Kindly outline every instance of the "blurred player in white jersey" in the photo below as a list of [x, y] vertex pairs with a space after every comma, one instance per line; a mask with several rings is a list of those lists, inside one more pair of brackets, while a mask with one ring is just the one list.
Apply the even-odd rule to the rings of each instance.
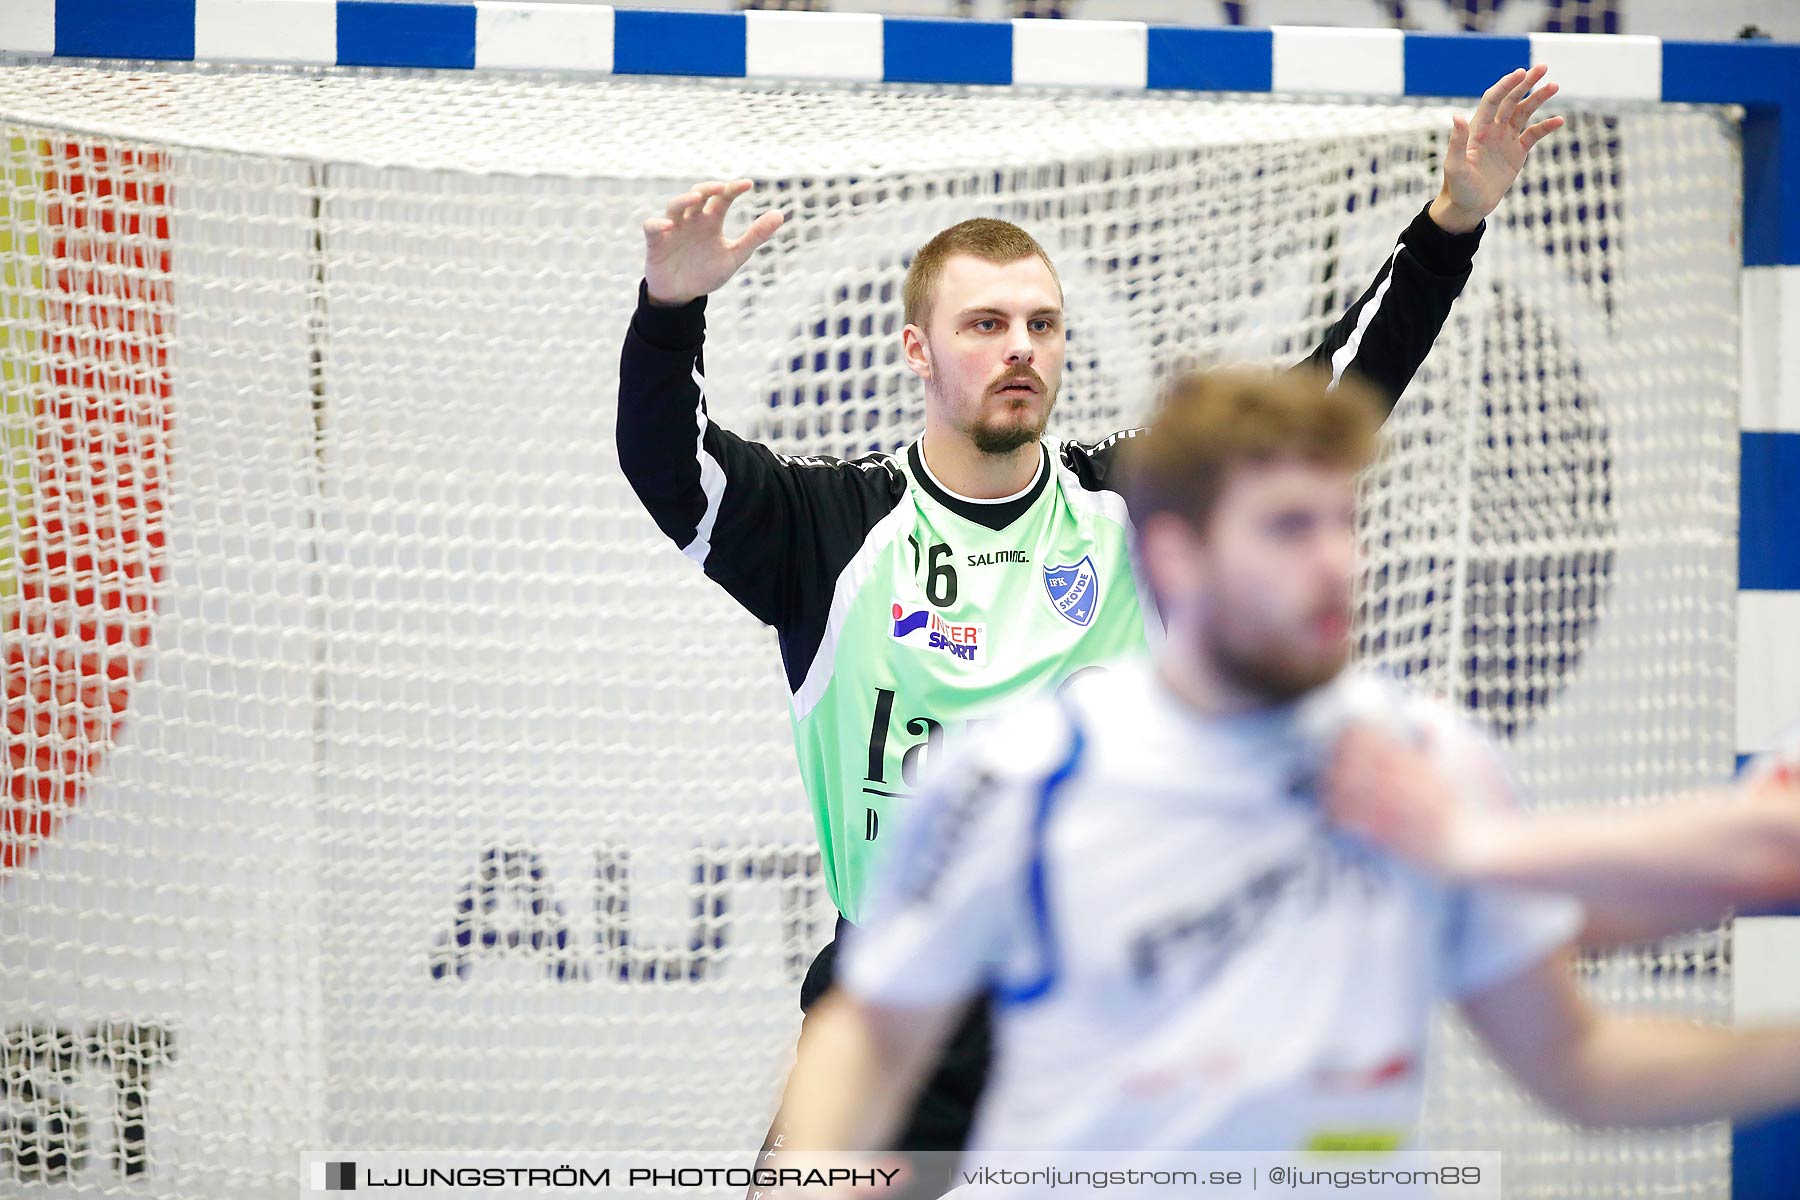
[[1312, 378], [1221, 374], [1182, 380], [1147, 435], [1134, 440], [1124, 478], [1140, 566], [1168, 624], [1154, 662], [1086, 674], [1050, 699], [973, 732], [938, 776], [879, 888], [872, 922], [849, 940], [835, 992], [819, 1005], [788, 1096], [793, 1149], [869, 1149], [884, 1146], [944, 1033], [976, 996], [992, 997], [996, 1053], [970, 1150], [1292, 1150], [1321, 1145], [1406, 1146], [1420, 1104], [1429, 1017], [1438, 999], [1453, 999], [1507, 1070], [1549, 1105], [1577, 1122], [1608, 1125], [1682, 1124], [1763, 1113], [1800, 1102], [1800, 1028], [1733, 1031], [1673, 1020], [1628, 1020], [1591, 1009], [1578, 994], [1568, 960], [1583, 914], [1568, 898], [1470, 887], [1437, 878], [1334, 827], [1323, 810], [1319, 783], [1347, 729], [1396, 724], [1427, 750], [1432, 777], [1452, 781], [1462, 803], [1489, 803], [1511, 788], [1495, 749], [1448, 711], [1346, 667], [1355, 557], [1355, 474], [1372, 456], [1379, 410], [1362, 391]]

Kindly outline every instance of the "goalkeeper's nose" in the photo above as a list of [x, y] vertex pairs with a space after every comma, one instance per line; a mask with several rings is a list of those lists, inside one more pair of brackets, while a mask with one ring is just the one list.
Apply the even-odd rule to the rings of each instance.
[[1016, 323], [1009, 332], [1005, 360], [1008, 366], [1023, 365], [1031, 365], [1036, 350], [1032, 342], [1028, 323]]

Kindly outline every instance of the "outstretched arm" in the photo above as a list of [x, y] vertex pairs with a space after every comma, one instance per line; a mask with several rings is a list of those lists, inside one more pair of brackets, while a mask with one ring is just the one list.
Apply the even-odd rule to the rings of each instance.
[[739, 569], [739, 551], [751, 549], [742, 529], [761, 529], [755, 550], [780, 563], [794, 538], [792, 514], [785, 512], [780, 466], [774, 454], [719, 427], [708, 416], [704, 368], [705, 296], [725, 283], [748, 256], [781, 226], [780, 214], [764, 214], [738, 239], [726, 239], [723, 225], [731, 203], [750, 189], [749, 180], [732, 183], [705, 183], [669, 202], [666, 214], [645, 221], [646, 275], [621, 353], [615, 437], [622, 472], [662, 532], [763, 621], [775, 624], [783, 615], [783, 598], [773, 583], [786, 572]]
[[1756, 1117], [1800, 1105], [1800, 1028], [1786, 1027], [1739, 1031], [1678, 1021], [1626, 1019], [1592, 1010], [1577, 992], [1567, 952], [1551, 956], [1461, 1001], [1462, 1012], [1502, 1065], [1538, 1097], [1572, 1121], [1591, 1126], [1667, 1126]]
[[783, 224], [779, 213], [764, 213], [733, 239], [723, 231], [731, 204], [751, 189], [749, 180], [703, 184], [671, 201], [665, 214], [645, 221], [646, 275], [620, 357], [616, 441], [622, 473], [663, 533], [752, 614], [781, 630], [791, 686], [804, 676], [825, 619], [835, 578], [875, 522], [892, 509], [901, 483], [882, 462], [790, 458], [720, 427], [709, 415], [704, 356], [706, 295], [720, 287]]
[[1537, 110], [1558, 92], [1557, 84], [1543, 83], [1546, 67], [1510, 72], [1486, 92], [1471, 119], [1455, 118], [1446, 154], [1441, 192], [1409, 226], [1371, 284], [1300, 365], [1328, 373], [1334, 382], [1353, 369], [1396, 403], [1428, 353], [1468, 277], [1483, 223], [1516, 179], [1532, 146], [1564, 124], [1560, 116], [1532, 123]]
[[1509, 886], [1568, 894], [1581, 901], [1588, 915], [1582, 944], [1596, 949], [1647, 941], [1716, 924], [1732, 909], [1757, 909], [1800, 902], [1800, 771], [1772, 769], [1755, 772], [1742, 783], [1654, 807], [1626, 811], [1518, 812], [1503, 804], [1465, 804], [1456, 799], [1473, 781], [1453, 777], [1423, 754], [1369, 730], [1357, 729], [1341, 738], [1330, 772], [1326, 806], [1337, 824], [1454, 883]]

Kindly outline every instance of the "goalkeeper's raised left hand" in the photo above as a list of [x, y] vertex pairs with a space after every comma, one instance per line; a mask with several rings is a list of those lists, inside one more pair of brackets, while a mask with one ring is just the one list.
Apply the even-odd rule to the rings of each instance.
[[1565, 123], [1559, 115], [1534, 123], [1531, 118], [1559, 91], [1558, 84], [1543, 82], [1548, 67], [1540, 65], [1527, 70], [1518, 69], [1499, 79], [1483, 96], [1472, 118], [1456, 117], [1445, 159], [1442, 190], [1429, 209], [1432, 219], [1447, 232], [1462, 233], [1474, 230], [1495, 208], [1517, 178], [1531, 148]]

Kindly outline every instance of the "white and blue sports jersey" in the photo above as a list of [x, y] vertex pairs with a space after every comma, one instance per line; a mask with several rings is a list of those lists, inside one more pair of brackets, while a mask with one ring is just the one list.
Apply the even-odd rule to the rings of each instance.
[[1422, 732], [1450, 775], [1475, 796], [1512, 795], [1495, 749], [1447, 710], [1366, 675], [1349, 674], [1297, 704], [1234, 717], [1202, 717], [1183, 707], [1143, 663], [1083, 675], [1061, 696], [978, 728], [945, 763], [878, 887], [874, 918], [847, 940], [839, 978], [857, 997], [886, 1007], [925, 1007], [989, 992], [994, 1000], [995, 1056], [970, 1150], [1293, 1150], [1325, 1146], [1406, 1146], [1418, 1114], [1429, 1020], [1436, 1001], [1475, 994], [1554, 952], [1576, 935], [1581, 910], [1568, 899], [1445, 886], [1327, 825], [1314, 788], [1326, 736], [1373, 694]]

